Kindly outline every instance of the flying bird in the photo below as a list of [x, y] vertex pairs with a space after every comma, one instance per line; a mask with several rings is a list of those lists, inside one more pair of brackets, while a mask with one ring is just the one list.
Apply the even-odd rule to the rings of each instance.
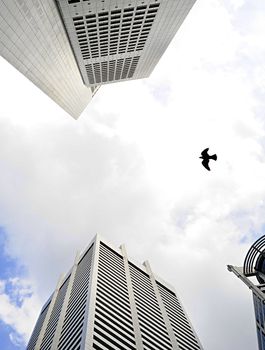
[[203, 159], [202, 164], [208, 171], [210, 171], [209, 164], [209, 160], [212, 159], [216, 161], [217, 159], [217, 155], [215, 154], [210, 156], [208, 153], [209, 148], [204, 149], [201, 153], [201, 157], [198, 157]]

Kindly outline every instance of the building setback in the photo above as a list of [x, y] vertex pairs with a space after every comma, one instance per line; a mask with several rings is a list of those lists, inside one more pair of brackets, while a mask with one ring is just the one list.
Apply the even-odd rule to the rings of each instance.
[[1, 0], [0, 5], [0, 54], [73, 117], [78, 118], [100, 85], [121, 81], [148, 77], [151, 73], [192, 7], [196, 0], [44, 0]]
[[141, 265], [136, 264], [128, 259], [124, 245], [117, 250], [112, 247], [97, 235], [84, 252], [76, 257], [74, 265], [66, 276], [60, 280], [55, 291], [43, 307], [40, 314], [26, 350], [56, 350], [92, 350], [119, 350], [203, 350], [200, 342], [173, 288], [156, 276], [152, 271], [148, 262]]
[[[257, 240], [250, 248], [245, 258], [244, 262], [243, 267], [239, 267], [230, 265], [227, 266], [229, 271], [232, 272], [245, 283], [252, 292], [253, 296], [254, 309], [255, 313], [256, 326], [259, 350], [265, 350], [265, 235]], [[256, 278], [256, 284], [252, 277]]]

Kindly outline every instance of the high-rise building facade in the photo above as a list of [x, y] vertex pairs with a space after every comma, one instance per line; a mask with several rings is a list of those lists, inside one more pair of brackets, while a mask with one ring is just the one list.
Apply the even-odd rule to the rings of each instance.
[[[262, 236], [253, 244], [246, 255], [243, 267], [239, 267], [230, 265], [227, 266], [229, 271], [232, 272], [245, 283], [252, 292], [253, 298], [254, 307], [257, 333], [259, 350], [265, 350], [265, 236]], [[256, 282], [254, 281], [252, 277], [255, 277]]]
[[72, 116], [76, 119], [83, 110], [101, 84], [148, 77], [164, 52], [196, 0], [44, 0], [1, 0], [0, 5], [0, 54]]
[[70, 0], [57, 0], [68, 35], [84, 81], [87, 86], [91, 86], [124, 80], [144, 78], [149, 76], [168, 46], [196, 0]]
[[63, 24], [60, 17], [58, 9], [54, 0], [0, 0], [0, 54], [4, 58], [30, 80], [74, 118], [78, 117], [91, 99], [93, 91], [84, 84], [72, 50]]
[[200, 342], [173, 288], [163, 281], [153, 273], [148, 262], [140, 265], [128, 259], [124, 245], [117, 250], [104, 241], [97, 235], [83, 253], [77, 256], [74, 265], [66, 275], [59, 282], [56, 289], [42, 309], [26, 350], [56, 350], [119, 350], [203, 350]]

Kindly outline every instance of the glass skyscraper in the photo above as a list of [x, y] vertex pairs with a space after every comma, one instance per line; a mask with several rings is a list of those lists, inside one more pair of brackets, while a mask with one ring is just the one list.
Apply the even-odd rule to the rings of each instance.
[[46, 350], [50, 349], [67, 350], [119, 350], [203, 350], [200, 342], [173, 288], [153, 273], [148, 261], [140, 265], [128, 259], [124, 245], [117, 250], [97, 236], [96, 236], [84, 252], [76, 257], [74, 265], [66, 275], [59, 282], [54, 292], [45, 304], [42, 309], [26, 350]]

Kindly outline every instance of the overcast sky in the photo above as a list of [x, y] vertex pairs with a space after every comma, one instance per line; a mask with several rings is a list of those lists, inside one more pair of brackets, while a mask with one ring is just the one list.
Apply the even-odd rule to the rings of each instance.
[[[249, 0], [198, 0], [169, 47], [148, 79], [107, 85], [101, 87], [77, 122], [73, 119], [4, 60], [0, 59], [1, 94], [0, 125], [0, 348], [4, 350], [24, 349], [41, 307], [53, 290], [60, 275], [71, 267], [77, 250], [83, 250], [97, 232], [116, 246], [125, 243], [129, 255], [137, 261], [149, 260], [154, 271], [174, 286], [206, 350], [256, 349], [257, 345], [251, 292], [244, 284], [226, 269], [227, 264], [242, 265], [245, 254], [252, 243], [265, 232], [265, 126], [264, 122], [265, 72], [265, 2]], [[218, 156], [217, 162], [211, 162], [211, 173], [202, 167], [199, 157], [202, 150], [207, 147]]]

